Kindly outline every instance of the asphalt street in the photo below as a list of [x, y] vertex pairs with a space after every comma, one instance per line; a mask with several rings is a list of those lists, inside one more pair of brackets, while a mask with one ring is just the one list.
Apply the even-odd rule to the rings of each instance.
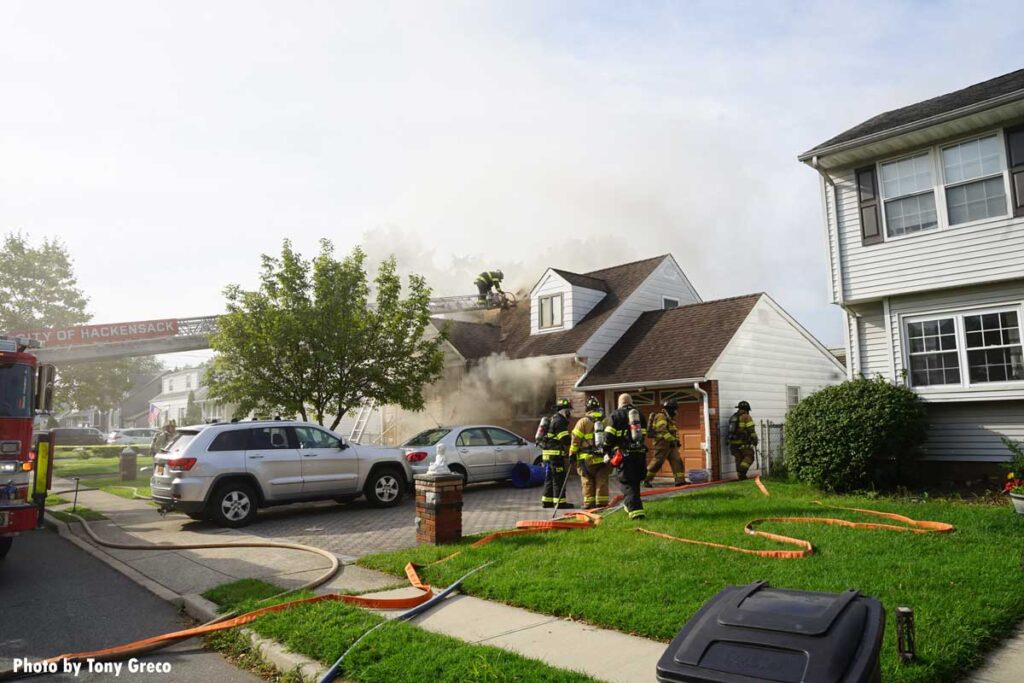
[[[173, 607], [48, 529], [18, 536], [6, 560], [0, 561], [0, 671], [11, 668], [16, 657], [36, 661], [59, 654], [104, 648], [183, 628], [189, 622]], [[47, 674], [34, 680], [83, 681], [197, 681], [254, 682], [260, 679], [231, 665], [220, 654], [202, 649], [199, 641], [194, 639], [143, 657], [139, 661], [171, 668], [166, 672], [129, 672], [127, 661], [119, 673], [87, 673], [85, 665], [77, 677], [71, 674]]]

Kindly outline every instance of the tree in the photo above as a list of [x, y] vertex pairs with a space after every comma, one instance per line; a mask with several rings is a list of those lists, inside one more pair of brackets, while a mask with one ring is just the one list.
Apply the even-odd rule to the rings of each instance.
[[8, 233], [4, 239], [0, 254], [0, 331], [19, 331], [49, 326], [68, 326], [87, 322], [90, 317], [85, 310], [87, 299], [79, 288], [73, 269], [71, 259], [64, 245], [57, 239], [44, 239], [39, 247], [34, 247], [22, 233]]
[[327, 416], [334, 416], [329, 428], [334, 429], [349, 410], [363, 403], [396, 404], [409, 411], [423, 408], [423, 387], [439, 377], [443, 368], [442, 335], [429, 340], [424, 337], [429, 321], [430, 290], [422, 276], [410, 274], [405, 298], [393, 257], [381, 263], [373, 283], [375, 302], [369, 306], [370, 286], [365, 268], [366, 255], [359, 247], [341, 261], [336, 259], [331, 241], [321, 239], [319, 256], [308, 262], [285, 240], [280, 257], [263, 256], [259, 290], [248, 292], [233, 284], [225, 289], [228, 313], [219, 319], [217, 333], [211, 337], [211, 347], [217, 352], [207, 376], [211, 396], [237, 405], [237, 416], [250, 413], [312, 416], [321, 425]]
[[201, 423], [203, 419], [202, 411], [195, 399], [195, 391], [189, 391], [187, 399], [186, 411], [183, 423], [185, 425], [195, 425]]
[[139, 358], [126, 358], [63, 366], [59, 368], [56, 397], [59, 404], [80, 409], [94, 407], [104, 411], [112, 409], [124, 400], [133, 386], [143, 378], [151, 377], [162, 371], [162, 365], [153, 357], [141, 357]]

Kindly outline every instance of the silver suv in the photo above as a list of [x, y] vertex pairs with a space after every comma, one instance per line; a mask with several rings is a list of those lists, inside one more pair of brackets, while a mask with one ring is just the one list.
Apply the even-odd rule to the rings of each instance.
[[154, 457], [154, 474], [151, 480], [152, 497], [164, 508], [181, 511], [193, 519], [208, 519], [224, 526], [241, 527], [253, 521], [258, 508], [302, 501], [329, 499], [346, 502], [364, 494], [371, 505], [385, 507], [398, 505], [413, 478], [400, 450], [351, 444], [319, 425], [298, 421], [270, 420], [210, 424], [179, 428], [174, 439]]

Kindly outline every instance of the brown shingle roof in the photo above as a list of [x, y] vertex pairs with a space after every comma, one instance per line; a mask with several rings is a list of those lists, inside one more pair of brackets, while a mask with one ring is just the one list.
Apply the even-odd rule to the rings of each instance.
[[449, 343], [467, 360], [473, 360], [485, 357], [500, 351], [499, 339], [501, 331], [497, 325], [469, 322], [439, 318], [431, 318], [431, 322], [436, 329], [443, 330], [447, 326]]
[[725, 348], [762, 294], [754, 294], [682, 306], [674, 309], [644, 313], [581, 382], [581, 387], [589, 387], [629, 383], [641, 384], [650, 382], [704, 377]]
[[573, 285], [576, 286], [604, 292], [608, 292], [606, 281], [600, 279], [567, 271], [552, 268], [551, 270]]
[[501, 347], [510, 358], [518, 358], [551, 355], [562, 355], [575, 353], [628, 296], [643, 282], [668, 255], [661, 256], [585, 273], [584, 277], [600, 280], [605, 283], [607, 294], [585, 317], [569, 331], [530, 335], [530, 303], [527, 299], [514, 308], [503, 312], [500, 319], [501, 327]]
[[802, 160], [830, 147], [926, 119], [1017, 92], [1024, 91], [1024, 68], [970, 86], [959, 90], [877, 115], [853, 127], [801, 154]]

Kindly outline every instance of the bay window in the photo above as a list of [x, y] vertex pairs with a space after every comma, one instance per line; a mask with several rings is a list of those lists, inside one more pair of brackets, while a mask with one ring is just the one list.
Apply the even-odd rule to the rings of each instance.
[[914, 387], [935, 387], [948, 386], [965, 387], [1003, 382], [1024, 381], [1024, 349], [1023, 351], [1019, 309], [999, 310], [950, 314], [936, 317], [908, 319], [905, 326], [907, 359], [910, 383]]

